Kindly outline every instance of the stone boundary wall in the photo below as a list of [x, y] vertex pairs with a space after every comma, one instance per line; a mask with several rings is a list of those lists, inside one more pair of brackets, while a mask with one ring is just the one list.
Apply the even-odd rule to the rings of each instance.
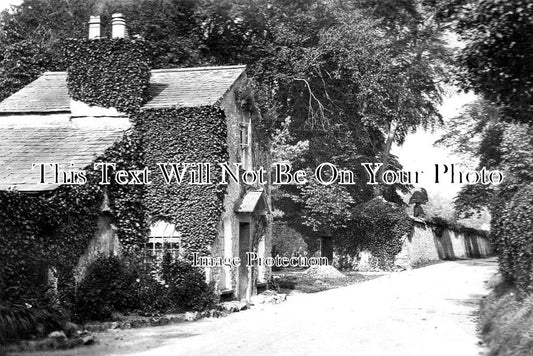
[[488, 257], [493, 254], [492, 248], [487, 233], [470, 229], [456, 229], [453, 227], [438, 225], [418, 218], [412, 218], [414, 224], [414, 228], [410, 235], [405, 237], [403, 243], [401, 252], [396, 256], [395, 265], [401, 268], [410, 268], [441, 260], [447, 260]]

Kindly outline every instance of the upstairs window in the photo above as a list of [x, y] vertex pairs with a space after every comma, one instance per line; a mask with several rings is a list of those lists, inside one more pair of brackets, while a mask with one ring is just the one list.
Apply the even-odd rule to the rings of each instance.
[[247, 170], [252, 168], [251, 155], [251, 129], [250, 118], [246, 118], [244, 121], [240, 123], [240, 138], [241, 160], [242, 168]]
[[240, 141], [241, 149], [249, 148], [250, 144], [250, 133], [249, 135], [250, 128], [250, 124], [243, 121], [240, 125]]

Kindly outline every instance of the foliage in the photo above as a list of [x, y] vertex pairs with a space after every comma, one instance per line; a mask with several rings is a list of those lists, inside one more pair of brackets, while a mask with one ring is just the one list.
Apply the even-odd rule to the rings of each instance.
[[462, 67], [460, 78], [465, 89], [472, 89], [503, 109], [504, 113], [501, 120], [515, 120], [526, 123], [531, 121], [533, 110], [533, 69], [530, 64], [533, 60], [533, 47], [532, 43], [533, 33], [533, 3], [529, 0], [519, 0], [511, 2], [503, 0], [484, 0], [472, 2], [457, 15], [457, 29], [462, 38], [467, 41], [467, 45], [459, 54], [459, 63]]
[[500, 270], [506, 279], [514, 284], [522, 294], [531, 294], [533, 291], [533, 254], [532, 250], [533, 242], [533, 184], [529, 184], [518, 189], [509, 202], [505, 202], [500, 200], [501, 206], [494, 207], [495, 213], [493, 217], [491, 236], [499, 256], [499, 260]]
[[272, 152], [272, 158], [274, 162], [288, 162], [292, 164], [302, 157], [303, 153], [307, 151], [309, 147], [309, 140], [299, 141], [293, 144], [294, 138], [290, 133], [289, 129], [291, 122], [290, 116], [285, 119], [280, 128], [276, 129], [273, 135], [271, 148]]
[[[478, 161], [478, 169], [485, 168], [489, 170], [499, 169], [502, 161], [502, 155], [501, 144], [505, 130], [508, 125], [500, 121], [501, 111], [486, 100], [478, 99], [464, 107], [461, 113], [455, 117], [447, 124], [445, 133], [435, 144], [447, 147], [463, 157], [465, 161]], [[495, 193], [495, 186], [475, 184], [462, 187], [460, 192], [454, 200], [455, 208], [459, 217], [469, 217], [482, 214], [483, 210], [488, 208]]]
[[[108, 202], [110, 211], [113, 216], [117, 235], [125, 252], [131, 255], [138, 253], [140, 248], [144, 245], [149, 227], [147, 210], [144, 199], [146, 192], [146, 185], [122, 185], [112, 180], [110, 185], [106, 186], [106, 192], [109, 198]], [[124, 134], [122, 139], [106, 150], [104, 154], [96, 159], [94, 163], [105, 162], [116, 164], [116, 170], [141, 170], [145, 168], [143, 161], [144, 151], [142, 144], [142, 138], [137, 130], [130, 130]]]
[[488, 356], [529, 356], [533, 347], [533, 296], [522, 300], [517, 297], [517, 290], [505, 282], [495, 286], [494, 290], [488, 297], [483, 299], [481, 304], [479, 320], [479, 324], [484, 341], [488, 348]]
[[166, 255], [163, 261], [161, 278], [168, 286], [166, 297], [173, 303], [174, 307], [183, 310], [205, 310], [213, 307], [217, 300], [216, 294], [214, 292], [214, 284], [206, 284], [204, 273], [199, 269], [193, 267], [189, 261], [177, 259], [171, 260], [170, 255]]
[[[169, 1], [149, 0], [142, 0], [127, 3], [117, 2], [107, 2], [106, 6], [101, 9], [102, 21], [105, 25], [110, 22], [111, 14], [117, 12], [124, 14], [127, 24], [129, 34], [145, 39], [150, 50], [148, 54], [153, 68], [188, 67], [192, 66], [211, 65], [217, 64], [208, 59], [204, 53], [210, 51], [202, 41], [209, 39], [209, 33], [202, 33], [202, 24], [206, 19], [202, 12], [205, 6], [204, 1], [190, 0], [173, 0]], [[226, 38], [226, 33], [219, 37]]]
[[356, 256], [358, 252], [365, 250], [370, 251], [374, 257], [376, 257], [380, 268], [385, 269], [393, 268], [394, 258], [401, 250], [403, 239], [406, 235], [410, 234], [413, 228], [413, 223], [403, 209], [399, 206], [393, 203], [388, 202], [378, 197], [356, 207], [353, 212], [353, 221], [346, 230], [345, 237], [336, 241], [336, 246], [340, 255]]
[[67, 84], [69, 91], [69, 96], [90, 105], [100, 106], [108, 108], [113, 107], [123, 112], [130, 113], [137, 111], [146, 100], [150, 76], [150, 69], [148, 61], [148, 49], [144, 41], [137, 41], [125, 39], [94, 39], [90, 40], [69, 40], [64, 43], [65, 59], [68, 64], [68, 71]]
[[[293, 274], [285, 274], [276, 279], [276, 281], [281, 289], [297, 290], [304, 293], [314, 293], [322, 291], [346, 286], [367, 281], [377, 277], [376, 276], [366, 275], [353, 272], [344, 272], [346, 278], [322, 278], [318, 280], [314, 278], [306, 276], [300, 273], [292, 275]], [[317, 283], [319, 281], [322, 283]]]
[[294, 253], [303, 254], [307, 249], [307, 245], [301, 234], [287, 226], [287, 225], [283, 223], [276, 222], [273, 224], [272, 239], [272, 255], [274, 256], [278, 255], [287, 257], [291, 257]]
[[[63, 186], [52, 192], [32, 195], [15, 191], [7, 191], [0, 194], [1, 217], [0, 234], [0, 297], [11, 322], [18, 323], [19, 327], [15, 333], [19, 337], [26, 337], [42, 324], [47, 331], [58, 330], [57, 323], [67, 318], [61, 308], [69, 309], [77, 302], [74, 281], [74, 272], [80, 257], [85, 251], [97, 228], [97, 221], [104, 195], [103, 191], [97, 183], [100, 175], [88, 167], [87, 171], [88, 183], [80, 186]], [[46, 287], [48, 270], [54, 271], [58, 284], [58, 291], [53, 303], [44, 301], [42, 297], [43, 291]], [[82, 317], [91, 313], [105, 313], [107, 306], [103, 305], [100, 309], [96, 308], [99, 302], [93, 300], [93, 305], [86, 301], [92, 311], [82, 310]], [[94, 294], [86, 293], [86, 298], [94, 297]]]
[[78, 288], [76, 302], [74, 308], [74, 315], [76, 319], [81, 321], [94, 320], [106, 320], [111, 318], [113, 312], [137, 312], [144, 315], [153, 315], [170, 312], [193, 310], [202, 310], [213, 307], [217, 300], [213, 285], [208, 285], [205, 281], [205, 276], [201, 269], [193, 267], [189, 261], [173, 258], [170, 254], [166, 254], [159, 269], [155, 269], [151, 266], [144, 266], [133, 258], [122, 259], [115, 256], [101, 256], [90, 265], [86, 276]]
[[168, 298], [166, 285], [161, 282], [157, 276], [156, 271], [150, 271], [143, 269], [137, 276], [132, 293], [135, 293], [135, 305], [136, 307], [135, 312], [143, 316], [157, 316], [163, 313], [171, 311], [172, 301]]
[[85, 277], [77, 289], [77, 296], [74, 308], [74, 315], [75, 319], [83, 321], [88, 320], [105, 320], [110, 318], [113, 311], [125, 312], [134, 305], [135, 299], [135, 295], [131, 293], [131, 287], [135, 282], [134, 276], [123, 261], [115, 256], [102, 256], [97, 259], [89, 266]]
[[[345, 223], [351, 219], [351, 209], [354, 205], [354, 201], [346, 188], [342, 185], [334, 184], [327, 186], [321, 185], [315, 178], [311, 178], [306, 185], [298, 187], [300, 191], [299, 199], [303, 204], [303, 208], [299, 213], [303, 221], [302, 223], [314, 231], [330, 234], [334, 231], [346, 227]], [[311, 176], [312, 172], [308, 170], [308, 176]]]
[[446, 219], [438, 217], [433, 217], [425, 221], [436, 226], [441, 229], [449, 229], [459, 233], [479, 235], [480, 236], [488, 237], [488, 233], [487, 231], [474, 228], [466, 226], [456, 221]]
[[500, 146], [502, 157], [500, 167], [508, 174], [510, 182], [514, 180], [517, 184], [533, 182], [533, 173], [531, 169], [533, 162], [533, 126], [524, 124], [508, 124], [503, 132]]
[[0, 302], [0, 345], [14, 340], [38, 336], [42, 336], [49, 332], [61, 329], [67, 319], [67, 316], [64, 310], [56, 305], [50, 300], [41, 296], [40, 298], [30, 299], [23, 302], [4, 301]]
[[88, 16], [93, 14], [96, 0], [24, 0], [19, 6], [15, 6], [13, 12], [3, 11], [0, 15], [0, 101], [15, 92], [36, 78], [44, 71], [65, 70], [65, 65], [61, 53], [61, 40], [65, 38], [85, 38]]
[[514, 283], [521, 294], [531, 293], [531, 216], [531, 186], [533, 179], [531, 168], [533, 153], [533, 142], [531, 128], [533, 71], [531, 65], [531, 48], [533, 5], [529, 0], [510, 2], [500, 0], [494, 1], [483, 0], [479, 1], [447, 1], [452, 11], [448, 13], [455, 28], [467, 44], [459, 53], [458, 59], [461, 67], [457, 77], [465, 90], [472, 89], [486, 100], [473, 104], [459, 120], [461, 125], [474, 128], [473, 132], [481, 134], [475, 152], [480, 160], [480, 166], [502, 170], [505, 182], [496, 187], [470, 187], [463, 189], [455, 204], [464, 212], [489, 206], [492, 217], [491, 226], [491, 238], [499, 255], [500, 269], [507, 281]]
[[0, 299], [18, 301], [33, 297], [45, 282], [42, 274], [48, 267], [56, 268], [60, 292], [66, 292], [67, 299], [72, 283], [72, 274], [80, 256], [95, 233], [102, 194], [97, 186], [89, 185], [62, 187], [49, 196], [43, 194], [34, 196], [14, 191], [5, 191], [0, 194], [0, 255], [0, 285]]
[[531, 193], [529, 187], [533, 181], [533, 176], [530, 168], [532, 164], [533, 141], [531, 127], [526, 124], [514, 124], [506, 122], [500, 119], [503, 114], [485, 101], [479, 101], [466, 108], [465, 113], [458, 117], [456, 122], [452, 125], [451, 135], [458, 128], [462, 126], [471, 128], [474, 133], [469, 140], [462, 140], [458, 142], [450, 136], [446, 137], [447, 142], [458, 148], [468, 147], [470, 143], [474, 153], [479, 157], [479, 167], [485, 167], [502, 171], [504, 175], [504, 182], [498, 186], [488, 185], [473, 185], [462, 188], [454, 203], [459, 213], [463, 216], [468, 216], [475, 212], [481, 212], [484, 208], [489, 208], [492, 216], [491, 227], [491, 239], [500, 258], [500, 269], [509, 281], [516, 283], [520, 291], [524, 293], [528, 292], [530, 268], [526, 257], [529, 250], [529, 232], [531, 228], [528, 224], [527, 216], [531, 214], [528, 205], [528, 197]]
[[177, 108], [144, 110], [133, 118], [135, 122], [135, 129], [142, 135], [145, 165], [154, 171], [160, 171], [156, 163], [177, 162], [189, 163], [198, 162], [212, 163], [211, 175], [213, 184], [205, 185], [178, 184], [174, 181], [170, 184], [165, 183], [163, 174], [154, 174], [146, 192], [145, 201], [147, 212], [153, 220], [162, 220], [179, 226], [182, 235], [183, 249], [208, 254], [208, 248], [218, 235], [218, 225], [223, 206], [223, 199], [225, 192], [225, 185], [217, 185], [221, 178], [219, 162], [226, 162], [228, 158], [226, 139], [226, 122], [222, 110], [217, 107], [199, 107], [197, 108]]
[[[477, 155], [483, 156], [489, 168], [496, 167], [500, 159], [498, 152], [485, 152], [482, 146], [482, 141], [487, 142], [483, 145], [492, 146], [492, 149], [498, 149], [498, 145], [496, 141], [501, 135], [501, 129], [498, 130], [499, 117], [501, 113], [496, 106], [490, 104], [490, 102], [481, 98], [479, 98], [463, 106], [459, 114], [446, 122], [445, 131], [443, 135], [435, 142], [435, 145], [447, 147], [454, 153], [463, 156], [467, 160], [475, 159]], [[487, 144], [491, 141], [492, 145]]]
[[[288, 145], [309, 139], [310, 150], [301, 168], [315, 167], [317, 161], [327, 161], [348, 167], [359, 167], [360, 162], [381, 159], [382, 143], [391, 119], [399, 120], [397, 132], [392, 134], [392, 139], [400, 142], [408, 131], [418, 126], [438, 121], [435, 105], [439, 99], [438, 81], [433, 79], [442, 74], [441, 66], [429, 59], [443, 59], [443, 48], [436, 38], [435, 24], [424, 19], [417, 2], [407, 1], [400, 4], [369, 1], [351, 2], [348, 8], [314, 0], [291, 2], [284, 0], [261, 0], [247, 2], [173, 1], [164, 9], [154, 1], [143, 1], [133, 6], [115, 9], [125, 13], [131, 26], [131, 33], [137, 33], [154, 45], [154, 66], [246, 63], [265, 122], [263, 136], [287, 117], [291, 117], [293, 140]], [[364, 182], [358, 182], [350, 191], [353, 200], [363, 202], [371, 198], [373, 193]], [[295, 203], [286, 200], [277, 203], [283, 210], [290, 213]], [[389, 199], [398, 200], [392, 188], [383, 194]], [[295, 224], [303, 231], [308, 228], [295, 220]], [[298, 191], [288, 191], [288, 195], [299, 196]], [[139, 14], [146, 14], [145, 18], [139, 19]]]
[[[355, 171], [356, 181], [352, 186], [302, 189], [283, 187], [284, 192], [275, 203], [286, 212], [285, 219], [305, 235], [325, 234], [324, 228], [331, 231], [348, 223], [352, 217], [344, 208], [368, 201], [377, 193], [367, 184], [366, 173], [360, 163], [382, 161], [388, 170], [402, 167], [386, 147], [394, 141], [401, 143], [408, 132], [420, 126], [428, 126], [439, 121], [436, 105], [439, 101], [440, 93], [437, 78], [442, 75], [441, 58], [445, 55], [431, 30], [417, 32], [416, 28], [425, 26], [418, 10], [403, 12], [402, 4], [363, 1], [350, 3], [349, 10], [330, 7], [331, 17], [316, 36], [317, 42], [301, 49], [297, 61], [285, 66], [292, 74], [278, 77], [283, 86], [276, 94], [276, 101], [287, 103], [279, 107], [279, 116], [291, 118], [290, 132], [293, 137], [292, 144], [307, 140], [309, 147], [301, 157], [296, 168], [311, 169], [326, 161]], [[400, 202], [396, 189], [406, 191], [406, 186], [385, 187], [380, 193], [389, 200]], [[316, 203], [329, 202], [338, 206], [341, 214], [329, 214], [334, 206], [324, 214], [325, 206]], [[308, 213], [303, 217], [292, 214], [302, 210]], [[388, 14], [387, 20], [382, 20], [383, 14]], [[399, 21], [407, 21], [410, 25], [406, 26]]]

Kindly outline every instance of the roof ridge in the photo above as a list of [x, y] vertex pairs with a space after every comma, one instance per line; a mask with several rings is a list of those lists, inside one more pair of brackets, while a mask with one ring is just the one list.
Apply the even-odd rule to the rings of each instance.
[[[165, 68], [151, 69], [151, 72], [172, 72], [193, 71], [216, 70], [238, 69], [242, 69], [246, 68], [246, 65], [229, 65], [227, 66], [207, 66], [199, 67]], [[66, 75], [68, 71], [46, 71], [41, 74], [44, 75]]]
[[66, 75], [67, 73], [67, 71], [46, 71], [41, 74], [43, 75]]
[[245, 69], [247, 65], [232, 65], [230, 66], [211, 66], [197, 67], [175, 68], [168, 68], [152, 69], [151, 72], [175, 72], [196, 71], [218, 70], [237, 69]]
[[[230, 66], [216, 66], [156, 69], [151, 71], [151, 76], [148, 100], [143, 107], [159, 107], [176, 106], [193, 107], [205, 105], [213, 105], [232, 89], [238, 80], [246, 74], [246, 65], [234, 65]], [[0, 116], [8, 115], [69, 112], [71, 108], [66, 79], [68, 73], [64, 71], [52, 72], [48, 71], [12, 95], [0, 102]]]

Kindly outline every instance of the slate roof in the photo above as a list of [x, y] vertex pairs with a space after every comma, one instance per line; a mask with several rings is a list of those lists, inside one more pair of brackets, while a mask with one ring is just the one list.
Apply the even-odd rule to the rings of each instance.
[[150, 100], [142, 107], [147, 108], [160, 108], [176, 106], [190, 107], [205, 106], [209, 106], [215, 104], [232, 86], [235, 82], [244, 72], [246, 66], [227, 66], [225, 67], [201, 67], [195, 68], [173, 69], [152, 70], [150, 84]]
[[[55, 127], [49, 126], [47, 127], [4, 127], [0, 128], [0, 190], [6, 190], [13, 187], [20, 191], [45, 191], [57, 188], [58, 184], [48, 184], [44, 185], [38, 184], [40, 177], [38, 168], [32, 169], [33, 163], [58, 163], [62, 169], [82, 169], [91, 164], [96, 157], [104, 153], [106, 149], [122, 136], [123, 130], [109, 130], [89, 128]], [[52, 173], [46, 174], [47, 180], [53, 181]], [[70, 162], [75, 166], [70, 168]]]
[[[245, 66], [224, 66], [222, 67], [204, 67], [173, 69], [166, 69], [152, 70], [149, 90], [150, 98], [143, 108], [163, 108], [177, 106], [189, 107], [208, 106], [212, 105], [222, 98], [235, 82], [245, 71]], [[40, 77], [0, 103], [0, 115], [13, 114], [40, 113], [70, 112], [70, 101], [66, 84], [67, 72], [46, 72]]]
[[[32, 169], [33, 163], [59, 163], [61, 169], [84, 169], [124, 134], [121, 129], [105, 129], [93, 127], [51, 126], [45, 126], [36, 118], [37, 123], [29, 128], [10, 124], [0, 128], [0, 190], [15, 188], [20, 191], [34, 192], [52, 190], [61, 184], [39, 184], [39, 169]], [[245, 66], [228, 66], [224, 67], [207, 67], [152, 70], [150, 89], [150, 98], [144, 108], [163, 108], [177, 106], [192, 107], [213, 105], [225, 95], [245, 70]], [[49, 114], [70, 112], [70, 102], [66, 82], [67, 72], [46, 72], [36, 80], [0, 103], [0, 117], [20, 114]], [[53, 179], [50, 173], [46, 178]]]
[[66, 85], [66, 72], [46, 72], [40, 77], [0, 103], [0, 114], [7, 113], [45, 113], [66, 112], [70, 111], [70, 101]]

